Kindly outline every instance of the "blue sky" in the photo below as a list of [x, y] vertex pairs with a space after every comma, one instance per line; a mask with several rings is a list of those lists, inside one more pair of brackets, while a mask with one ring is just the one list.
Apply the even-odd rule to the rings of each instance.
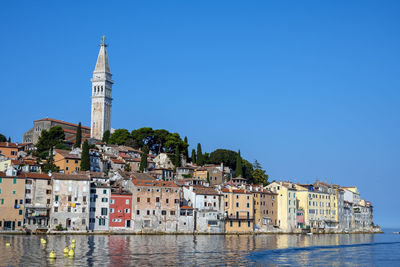
[[246, 159], [260, 161], [272, 178], [308, 182], [318, 179], [347, 186], [358, 185], [363, 197], [373, 202], [375, 209], [375, 222], [386, 227], [400, 227], [400, 214], [395, 197], [399, 192], [400, 110], [400, 3], [396, 1], [279, 1], [273, 3], [266, 1], [87, 1], [6, 1], [0, 10], [0, 48], [2, 52], [0, 64], [2, 115], [0, 119], [0, 133], [11, 136], [14, 141], [21, 141], [22, 134], [33, 126], [33, 121], [47, 116], [71, 122], [90, 124], [90, 78], [95, 65], [101, 35], [106, 34], [111, 68], [115, 82], [113, 90], [112, 128], [136, 129], [145, 126], [167, 129], [187, 136], [193, 148], [199, 141], [206, 152], [217, 148], [240, 149]]

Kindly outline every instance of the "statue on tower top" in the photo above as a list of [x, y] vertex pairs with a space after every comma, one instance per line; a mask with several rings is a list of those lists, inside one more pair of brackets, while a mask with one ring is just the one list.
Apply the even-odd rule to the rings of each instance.
[[107, 46], [105, 43], [106, 37], [104, 34], [101, 38], [101, 44], [99, 45], [103, 46]]

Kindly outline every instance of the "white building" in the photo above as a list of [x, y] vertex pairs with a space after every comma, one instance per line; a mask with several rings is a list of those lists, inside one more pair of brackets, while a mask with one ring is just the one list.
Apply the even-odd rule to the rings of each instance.
[[90, 194], [90, 201], [89, 224], [89, 229], [95, 231], [109, 231], [109, 206], [111, 194], [111, 190], [109, 186], [110, 185], [93, 182], [91, 185]]

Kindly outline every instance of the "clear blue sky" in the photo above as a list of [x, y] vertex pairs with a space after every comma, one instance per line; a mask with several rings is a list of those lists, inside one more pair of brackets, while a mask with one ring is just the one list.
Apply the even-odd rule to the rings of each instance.
[[281, 1], [277, 4], [265, 1], [84, 1], [5, 1], [0, 10], [0, 50], [1, 104], [0, 133], [11, 136], [14, 141], [21, 141], [22, 134], [33, 126], [33, 120], [48, 117], [89, 125], [91, 85], [90, 80], [95, 64], [101, 35], [106, 34], [111, 68], [115, 82], [113, 93], [112, 128], [134, 129], [145, 126], [167, 129], [188, 137], [193, 148], [199, 141], [206, 152], [217, 148], [240, 149], [246, 160], [259, 160], [273, 179], [286, 179], [303, 182], [311, 182], [317, 178], [346, 186], [357, 185], [365, 199], [372, 200], [375, 207], [375, 222], [384, 226], [400, 226], [400, 216], [397, 198], [400, 188], [400, 127], [400, 1]]

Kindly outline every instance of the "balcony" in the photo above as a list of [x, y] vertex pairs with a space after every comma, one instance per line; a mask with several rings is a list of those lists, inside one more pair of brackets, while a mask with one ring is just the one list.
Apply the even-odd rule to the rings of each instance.
[[235, 215], [231, 215], [229, 216], [225, 216], [225, 219], [230, 220], [254, 220], [254, 217], [253, 216], [241, 215], [237, 216]]

